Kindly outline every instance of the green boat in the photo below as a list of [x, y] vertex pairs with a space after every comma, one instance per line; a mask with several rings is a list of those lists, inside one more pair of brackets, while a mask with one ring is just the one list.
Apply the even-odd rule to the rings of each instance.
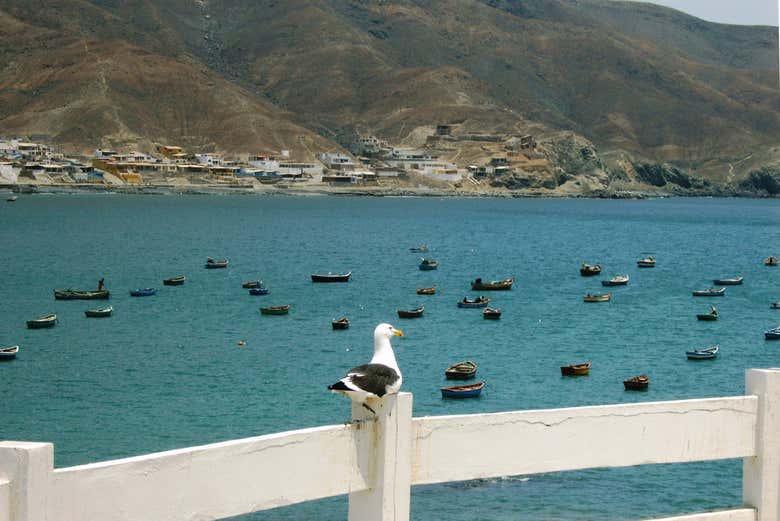
[[260, 310], [261, 314], [268, 315], [284, 315], [288, 314], [291, 305], [287, 305], [277, 306], [261, 307]]

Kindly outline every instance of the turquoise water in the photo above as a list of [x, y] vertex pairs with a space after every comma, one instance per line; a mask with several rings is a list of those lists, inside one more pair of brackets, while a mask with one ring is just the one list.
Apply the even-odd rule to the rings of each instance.
[[[373, 326], [388, 320], [407, 334], [394, 343], [406, 390], [414, 393], [415, 415], [457, 414], [742, 394], [745, 368], [780, 366], [780, 343], [764, 342], [762, 330], [780, 323], [780, 311], [769, 309], [769, 303], [780, 298], [780, 268], [764, 268], [762, 258], [778, 252], [780, 202], [759, 200], [673, 199], [643, 201], [354, 198], [152, 197], [75, 195], [21, 197], [17, 203], [0, 205], [0, 236], [4, 299], [0, 299], [0, 345], [21, 344], [19, 359], [0, 365], [0, 393], [16, 399], [0, 401], [0, 438], [54, 442], [57, 467], [349, 420], [349, 402], [324, 388], [371, 355]], [[412, 492], [413, 519], [636, 519], [740, 504], [741, 462], [723, 462], [583, 471], [419, 487]], [[443, 401], [438, 391], [448, 364], [467, 358], [477, 361], [487, 386], [479, 400]], [[483, 321], [479, 311], [455, 308], [477, 275], [485, 280], [516, 276], [514, 290], [490, 294], [504, 313], [500, 321]], [[110, 319], [85, 319], [83, 311], [103, 303], [53, 300], [52, 288], [92, 289], [104, 276], [116, 314]], [[341, 497], [248, 516], [252, 519], [346, 519], [346, 499]], [[628, 286], [612, 288], [612, 303], [582, 304], [582, 294], [601, 290], [600, 279], [622, 273], [632, 276]], [[728, 288], [723, 299], [692, 298], [691, 290], [709, 287], [713, 278], [744, 275], [745, 285]], [[350, 270], [355, 274], [349, 284], [312, 285], [309, 273]], [[720, 343], [722, 356], [714, 362], [687, 362], [685, 350]], [[621, 380], [638, 373], [649, 373], [652, 383], [647, 393], [625, 393]], [[61, 322], [51, 330], [25, 330], [25, 319], [56, 311]], [[561, 379], [559, 365], [593, 360], [590, 377]], [[420, 255], [407, 249], [425, 243], [441, 268], [430, 273], [417, 270]], [[250, 296], [239, 284], [260, 277], [272, 291], [266, 296]], [[427, 307], [423, 319], [398, 320], [395, 311], [422, 303]], [[260, 316], [260, 305], [293, 304], [290, 316]], [[582, 262], [601, 263], [604, 277], [582, 278], [577, 271]], [[203, 270], [207, 256], [231, 259], [227, 270]], [[695, 321], [712, 304], [719, 306], [721, 318], [713, 324]], [[350, 330], [332, 332], [330, 320], [345, 314], [351, 318]], [[638, 270], [634, 261], [651, 253], [659, 262], [655, 269]], [[129, 298], [129, 289], [158, 286], [155, 297]], [[163, 287], [162, 279], [182, 273], [189, 278], [183, 287]], [[435, 296], [416, 296], [415, 288], [435, 284], [441, 289]]]

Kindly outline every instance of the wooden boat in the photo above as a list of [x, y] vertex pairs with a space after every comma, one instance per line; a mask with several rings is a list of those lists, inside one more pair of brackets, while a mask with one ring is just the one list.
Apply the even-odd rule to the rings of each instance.
[[344, 282], [348, 282], [352, 273], [351, 271], [343, 274], [334, 274], [330, 273], [326, 274], [312, 274], [311, 277], [312, 282], [319, 283], [327, 283]]
[[726, 288], [720, 288], [718, 289], [714, 288], [710, 288], [706, 290], [697, 290], [692, 292], [693, 297], [711, 297], [724, 296]]
[[249, 294], [257, 296], [262, 295], [266, 295], [271, 291], [267, 288], [261, 287], [256, 287], [254, 288], [250, 288], [249, 290]]
[[697, 320], [704, 321], [712, 321], [717, 320], [718, 316], [718, 309], [714, 306], [710, 306], [710, 312], [706, 314], [697, 314]]
[[511, 290], [514, 280], [513, 278], [510, 278], [498, 281], [483, 282], [481, 278], [478, 278], [471, 282], [471, 289], [474, 291], [479, 291], [483, 290], [492, 291]]
[[640, 268], [651, 268], [655, 267], [656, 262], [654, 258], [652, 256], [648, 256], [648, 257], [641, 259], [637, 261], [637, 266]]
[[711, 347], [699, 349], [691, 351], [686, 351], [686, 355], [688, 359], [696, 360], [713, 359], [717, 357], [719, 351], [719, 347], [720, 346], [716, 345]]
[[647, 390], [649, 383], [649, 377], [643, 374], [629, 378], [623, 381], [625, 390]]
[[611, 299], [611, 293], [599, 294], [594, 294], [588, 293], [583, 297], [583, 301], [587, 303], [604, 302], [609, 302]]
[[502, 313], [500, 309], [487, 307], [483, 311], [483, 319], [494, 320], [500, 319]]
[[766, 341], [767, 340], [775, 340], [780, 339], [780, 326], [773, 328], [765, 331], [764, 333]]
[[617, 275], [608, 280], [602, 280], [601, 282], [602, 286], [617, 286], [626, 285], [629, 281], [629, 275]]
[[19, 345], [4, 348], [0, 348], [0, 361], [9, 360], [14, 359], [18, 353], [19, 349]]
[[287, 305], [262, 307], [260, 309], [261, 314], [268, 315], [285, 315], [289, 312], [291, 305]]
[[715, 279], [713, 280], [713, 284], [718, 286], [737, 285], [742, 285], [744, 277], [740, 276], [735, 278]]
[[341, 330], [348, 329], [349, 327], [349, 321], [347, 317], [343, 317], [341, 318], [332, 320], [332, 328], [335, 330]]
[[215, 260], [211, 258], [207, 258], [205, 266], [206, 269], [215, 269], [226, 268], [229, 262], [227, 259], [219, 260]]
[[436, 286], [431, 286], [433, 287], [419, 288], [415, 292], [419, 295], [432, 295], [436, 293]]
[[5, 200], [8, 202], [13, 202], [17, 201], [18, 198], [19, 197], [14, 195], [9, 197]]
[[163, 284], [167, 286], [176, 286], [183, 285], [186, 279], [186, 275], [180, 275], [180, 276], [169, 278], [163, 280]]
[[592, 365], [592, 362], [588, 361], [587, 362], [565, 366], [560, 367], [562, 377], [563, 376], [579, 376], [588, 375], [590, 369]]
[[155, 295], [157, 291], [156, 288], [138, 288], [140, 289], [130, 290], [130, 297], [142, 297], [151, 296]]
[[113, 309], [112, 305], [107, 307], [90, 310], [86, 310], [85, 313], [86, 317], [93, 318], [100, 318], [109, 317], [113, 314]]
[[418, 308], [411, 310], [404, 310], [398, 309], [397, 311], [399, 318], [417, 318], [422, 317], [424, 310], [424, 306], [419, 306]]
[[422, 258], [418, 268], [423, 271], [437, 270], [439, 264], [438, 261], [432, 259], [428, 259]]
[[424, 245], [408, 248], [410, 252], [421, 253], [430, 251], [428, 247]]
[[479, 382], [469, 385], [446, 387], [441, 387], [441, 393], [443, 398], [472, 398], [480, 396], [481, 393], [486, 383], [484, 382]]
[[780, 309], [780, 301], [777, 301], [770, 304], [770, 309]]
[[47, 328], [53, 327], [57, 322], [57, 314], [48, 314], [26, 322], [28, 329]]
[[590, 265], [584, 262], [580, 268], [580, 272], [581, 276], [593, 276], [597, 275], [601, 273], [601, 265]]
[[459, 308], [485, 308], [492, 299], [481, 296], [475, 299], [470, 299], [465, 297], [460, 301], [457, 304]]
[[254, 281], [247, 281], [242, 283], [242, 288], [249, 289], [262, 287], [263, 283], [264, 282], [260, 280], [256, 280]]
[[109, 299], [110, 295], [109, 290], [89, 291], [85, 291], [66, 289], [68, 290], [56, 289], [54, 291], [54, 296], [56, 300], [82, 300], [105, 299]]
[[764, 264], [767, 266], [776, 266], [780, 263], [780, 259], [777, 259], [779, 258], [772, 256], [770, 256], [765, 259], [764, 260]]
[[445, 370], [445, 378], [452, 380], [467, 380], [475, 377], [478, 367], [476, 363], [470, 360], [460, 362], [452, 365]]

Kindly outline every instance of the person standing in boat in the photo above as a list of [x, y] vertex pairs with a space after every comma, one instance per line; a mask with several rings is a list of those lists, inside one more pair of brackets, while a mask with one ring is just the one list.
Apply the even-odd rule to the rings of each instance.
[[104, 287], [104, 278], [100, 278], [98, 282], [98, 291], [102, 291]]

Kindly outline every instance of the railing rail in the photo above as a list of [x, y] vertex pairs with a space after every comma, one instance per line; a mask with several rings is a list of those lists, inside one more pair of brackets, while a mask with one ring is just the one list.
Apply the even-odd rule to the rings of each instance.
[[52, 444], [0, 441], [0, 521], [195, 521], [212, 520], [332, 496], [348, 494], [350, 521], [408, 521], [412, 485], [491, 477], [601, 467], [743, 458], [743, 508], [668, 518], [662, 521], [780, 521], [780, 369], [748, 370], [746, 396], [470, 415], [412, 418], [412, 395], [404, 392], [374, 403], [376, 418], [361, 407], [353, 407], [353, 423], [286, 432], [54, 470]]

